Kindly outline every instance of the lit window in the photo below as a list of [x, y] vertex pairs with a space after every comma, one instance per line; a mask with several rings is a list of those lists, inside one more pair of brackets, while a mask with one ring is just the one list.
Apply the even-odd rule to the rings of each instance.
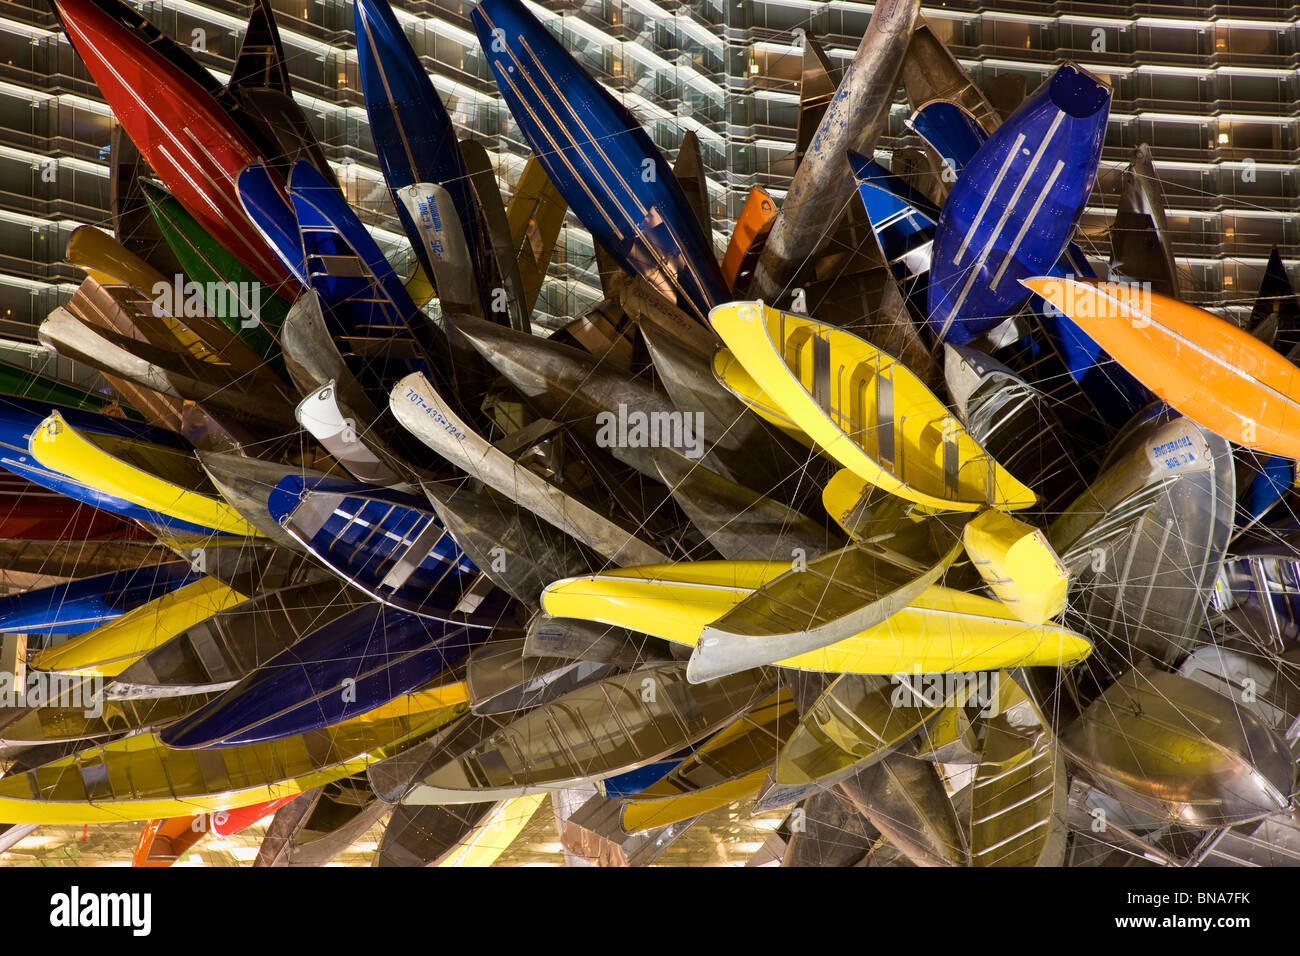
[[1229, 134], [1226, 132], [1220, 132], [1218, 135], [1218, 143], [1221, 145], [1227, 145], [1229, 142]]

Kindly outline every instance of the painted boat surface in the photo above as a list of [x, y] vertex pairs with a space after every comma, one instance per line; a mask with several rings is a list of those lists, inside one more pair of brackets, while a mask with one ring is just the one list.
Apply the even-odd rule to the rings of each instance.
[[661, 552], [523, 466], [489, 443], [460, 419], [423, 376], [417, 373], [406, 377], [393, 387], [389, 406], [400, 424], [433, 450], [470, 476], [531, 511], [542, 519], [618, 564], [646, 563], [666, 559]]
[[243, 595], [212, 577], [204, 577], [129, 611], [117, 618], [73, 639], [36, 653], [31, 658], [31, 666], [37, 669], [90, 676], [97, 674], [110, 678], [121, 672], [146, 653], [192, 625], [247, 598]]
[[292, 804], [282, 808], [269, 826], [254, 863], [255, 867], [282, 867], [325, 866], [383, 819], [391, 808], [375, 797], [362, 773], [327, 783], [301, 796]]
[[488, 631], [498, 624], [509, 600], [486, 579], [459, 547], [424, 500], [401, 492], [329, 477], [286, 474], [266, 498], [269, 515], [327, 568], [377, 601], [412, 614]]
[[74, 362], [64, 359], [38, 344], [0, 339], [0, 394], [9, 394], [62, 405], [71, 405], [93, 411], [100, 411], [116, 402], [117, 397], [112, 387], [103, 376]]
[[[275, 337], [287, 314], [288, 303], [264, 284], [235, 257], [223, 247], [170, 194], [146, 180], [141, 188], [155, 222], [189, 279], [202, 287], [205, 302], [210, 312], [241, 338], [248, 347], [263, 358], [272, 359], [279, 352]], [[221, 302], [216, 301], [214, 292], [221, 293]], [[233, 299], [239, 308], [231, 309]], [[209, 282], [224, 284], [210, 287]]]
[[357, 418], [339, 404], [337, 383], [332, 379], [308, 393], [295, 409], [295, 419], [310, 434], [356, 479], [364, 483], [388, 487], [405, 487], [404, 477], [371, 448], [373, 439], [362, 440], [355, 430]]
[[495, 316], [499, 322], [507, 319], [510, 327], [525, 333], [531, 333], [531, 302], [525, 307], [523, 283], [518, 264], [519, 247], [512, 242], [509, 220], [491, 157], [482, 143], [474, 139], [460, 140], [458, 145], [467, 166], [472, 193], [477, 202], [477, 211], [481, 214], [488, 252], [501, 285], [491, 287], [506, 289], [506, 302], [501, 303], [494, 292], [487, 296], [488, 301], [483, 310], [486, 316]]
[[777, 204], [768, 192], [760, 186], [753, 186], [748, 194], [735, 223], [721, 266], [724, 281], [733, 292], [746, 289], [777, 213]]
[[676, 302], [702, 320], [710, 308], [728, 299], [728, 291], [712, 249], [668, 163], [631, 113], [590, 76], [519, 0], [483, 0], [470, 15], [500, 91], [519, 127], [560, 194], [594, 237], [626, 269], [676, 297]]
[[1149, 146], [1145, 143], [1135, 147], [1129, 167], [1122, 174], [1120, 197], [1111, 231], [1110, 276], [1150, 282], [1155, 291], [1176, 299], [1180, 297], [1179, 278], [1172, 251], [1172, 240], [1166, 214], [1166, 203], [1163, 197]]
[[170, 562], [111, 572], [0, 597], [0, 633], [57, 634], [77, 634], [86, 632], [131, 610], [197, 580], [200, 576], [186, 560]]
[[922, 138], [940, 158], [955, 179], [975, 157], [979, 149], [988, 138], [988, 134], [972, 114], [960, 104], [947, 99], [935, 99], [918, 106], [904, 124]]
[[798, 715], [789, 692], [783, 689], [762, 702], [713, 736], [663, 778], [624, 802], [620, 823], [626, 832], [633, 833], [684, 821], [742, 799], [757, 791], [783, 743], [798, 722]]
[[[429, 683], [445, 670], [462, 659], [484, 638], [465, 628], [436, 622], [370, 604], [350, 611], [316, 629], [261, 666], [215, 700], [158, 732], [165, 745], [185, 749], [222, 747], [280, 739], [331, 726], [378, 708]], [[467, 700], [463, 682], [449, 681], [443, 689], [444, 703], [449, 706]]]
[[789, 839], [780, 858], [780, 867], [842, 867], [855, 866], [869, 855], [880, 839], [880, 832], [840, 794], [830, 789], [813, 794], [799, 808], [802, 828], [791, 830]]
[[311, 285], [321, 296], [331, 333], [355, 375], [378, 405], [395, 378], [419, 370], [442, 382], [448, 354], [446, 344], [437, 339], [378, 246], [338, 189], [307, 162], [301, 160], [290, 173], [289, 192], [294, 205]]
[[439, 806], [400, 806], [394, 809], [381, 843], [376, 866], [489, 867], [511, 845], [548, 797], [545, 792], [493, 803]]
[[972, 115], [986, 134], [996, 129], [1002, 121], [1001, 117], [950, 50], [935, 34], [922, 17], [917, 22], [901, 69], [901, 78], [909, 104], [916, 110], [935, 100], [945, 100], [957, 104]]
[[[718, 680], [707, 685], [690, 685], [685, 679], [684, 664], [674, 663], [613, 677], [580, 688], [527, 713], [463, 755], [432, 770], [416, 786], [421, 802], [461, 803], [498, 799], [498, 795], [521, 796], [543, 789], [558, 789], [579, 781], [596, 781], [659, 760], [714, 732], [771, 693], [773, 678], [761, 670]], [[653, 694], [642, 693], [646, 685], [656, 688]]]
[[1069, 584], [1068, 573], [1048, 541], [1043, 531], [1008, 515], [990, 510], [970, 521], [963, 530], [962, 540], [967, 554], [986, 585], [1019, 618], [1029, 624], [1041, 624], [1058, 616], [1064, 608]]
[[943, 209], [936, 232], [928, 296], [928, 322], [935, 337], [963, 344], [993, 327], [1027, 300], [1018, 280], [1045, 273], [1063, 254], [1091, 189], [1100, 156], [1111, 96], [1109, 88], [1072, 64], [1065, 64], [987, 139], [958, 178]]
[[398, 195], [402, 189], [421, 183], [437, 184], [448, 191], [472, 254], [470, 282], [475, 274], [490, 287], [492, 256], [485, 223], [476, 199], [468, 167], [458, 146], [455, 128], [431, 80], [386, 0], [359, 0], [354, 15], [358, 65], [369, 124], [382, 171], [404, 229], [426, 274], [435, 275], [435, 264], [420, 238], [422, 230]]
[[868, 543], [855, 543], [816, 559], [796, 564], [779, 577], [764, 585], [702, 631], [688, 666], [688, 679], [698, 683], [751, 667], [767, 665], [835, 644], [878, 625], [913, 602], [942, 577], [963, 548], [956, 530], [965, 522], [939, 519], [918, 523], [903, 519], [890, 532], [883, 530]]
[[287, 198], [285, 182], [276, 171], [264, 162], [253, 162], [241, 169], [236, 180], [239, 203], [249, 221], [266, 246], [271, 249], [281, 264], [298, 282], [301, 287], [310, 287], [303, 247], [299, 237], [297, 220], [293, 205]]
[[131, 861], [132, 867], [166, 867], [176, 862], [210, 832], [218, 836], [234, 835], [251, 826], [264, 817], [272, 814], [293, 797], [287, 797], [209, 814], [195, 814], [163, 820], [157, 819], [148, 821], [143, 828]]
[[528, 623], [522, 655], [526, 657], [552, 657], [607, 664], [626, 669], [649, 663], [662, 663], [674, 659], [662, 643], [637, 632], [578, 619], [552, 617], [544, 613], [537, 613]]
[[[1013, 616], [1000, 602], [934, 584], [904, 609], [865, 631], [829, 646], [776, 661], [780, 667], [835, 673], [895, 674], [995, 669], [1010, 666], [1064, 666], [1085, 659], [1093, 648], [1085, 638], [1058, 624], [1028, 625]], [[679, 644], [696, 645], [704, 628], [790, 567], [759, 562], [691, 562], [682, 564], [620, 569], [554, 583], [543, 594], [542, 608], [552, 616], [580, 618], [636, 630]]]
[[1072, 576], [1073, 602], [1071, 610], [1087, 617], [1089, 634], [1098, 639], [1098, 649], [1114, 663], [1132, 662], [1138, 652], [1170, 665], [1178, 660], [1200, 639], [1210, 594], [1231, 536], [1236, 479], [1229, 443], [1160, 405], [1134, 421], [1117, 436], [1099, 478], [1049, 526], [1047, 538]]
[[157, 175], [184, 206], [226, 248], [274, 289], [289, 278], [284, 269], [247, 228], [248, 221], [236, 197], [236, 178], [244, 167], [259, 160], [257, 147], [222, 108], [208, 89], [168, 60], [113, 15], [119, 4], [84, 0], [59, 0], [54, 7], [70, 39], [116, 116]]
[[847, 206], [855, 184], [844, 158], [848, 151], [870, 154], [888, 124], [889, 110], [920, 8], [919, 0], [890, 0], [876, 7], [855, 55], [844, 70], [840, 82], [794, 175], [760, 256], [752, 283], [753, 293], [774, 302], [797, 273], [825, 243]]
[[227, 690], [304, 637], [346, 613], [369, 603], [365, 597], [329, 579], [275, 588], [195, 623], [121, 672], [104, 688], [105, 703], [157, 700]]
[[520, 304], [525, 315], [532, 315], [569, 206], [551, 181], [545, 169], [535, 155], [529, 155], [507, 208], [507, 220], [510, 228], [511, 244], [518, 251], [517, 266], [521, 280]]
[[393, 755], [464, 712], [464, 705], [444, 707], [437, 692], [407, 697], [341, 725], [301, 737], [204, 753], [167, 749], [151, 734], [135, 735], [20, 774], [7, 776], [0, 783], [0, 821], [50, 824], [123, 822], [226, 810], [262, 800], [291, 796], [329, 781], [363, 771], [370, 762]]
[[154, 535], [140, 525], [72, 500], [15, 475], [0, 471], [0, 539], [15, 541], [153, 541]]
[[170, 448], [125, 439], [93, 438], [77, 430], [55, 412], [33, 431], [28, 449], [39, 464], [75, 483], [94, 488], [98, 492], [127, 502], [149, 515], [143, 519], [167, 528], [237, 536], [257, 536], [257, 531], [238, 512], [212, 494], [204, 494], [208, 483], [193, 458]]
[[935, 232], [940, 212], [927, 198], [872, 160], [856, 153], [849, 153], [849, 160], [857, 184], [858, 192], [885, 261], [894, 277], [910, 296], [914, 287], [922, 285], [931, 265], [931, 256]]
[[936, 509], [973, 511], [989, 505], [1005, 510], [1033, 506], [1037, 497], [989, 456], [920, 380], [893, 358], [849, 332], [756, 303], [734, 304], [716, 308], [709, 319], [758, 386], [831, 457], [883, 490]]
[[1071, 318], [1156, 395], [1194, 421], [1229, 440], [1257, 450], [1294, 459], [1300, 456], [1300, 369], [1247, 332], [1206, 311], [1129, 283], [1040, 277], [1026, 279], [1024, 283]]
[[1293, 786], [1294, 762], [1283, 740], [1260, 719], [1231, 699], [1185, 677], [1135, 668], [1125, 674], [1061, 732], [1060, 742], [1065, 754], [1094, 785], [1122, 803], [1162, 820], [1179, 820], [1183, 825], [1200, 828], [1232, 825], [1263, 817], [1286, 807]]

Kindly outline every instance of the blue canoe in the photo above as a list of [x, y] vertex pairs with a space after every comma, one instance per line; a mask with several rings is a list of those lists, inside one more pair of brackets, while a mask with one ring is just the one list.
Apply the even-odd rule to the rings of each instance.
[[438, 332], [438, 339], [381, 250], [340, 191], [306, 160], [297, 162], [290, 174], [289, 190], [296, 214], [309, 284], [319, 293], [335, 343], [361, 384], [371, 393], [377, 407], [385, 407], [393, 383], [411, 372], [421, 372], [437, 386], [446, 387], [445, 369], [448, 357], [445, 339]]
[[[442, 185], [451, 196], [473, 258], [483, 295], [489, 287], [494, 263], [486, 229], [452, 121], [425, 70], [386, 0], [355, 0], [357, 56], [367, 114], [379, 162], [403, 228], [428, 277], [436, 274], [421, 237], [422, 232], [398, 194], [398, 190], [421, 182]], [[483, 307], [487, 315], [491, 304], [484, 298]]]
[[34, 430], [54, 411], [58, 411], [71, 426], [94, 435], [103, 435], [147, 441], [170, 448], [190, 449], [181, 436], [134, 422], [83, 410], [14, 396], [0, 396], [0, 466], [36, 484], [88, 505], [130, 519], [140, 520], [177, 533], [225, 536], [208, 528], [179, 520], [102, 491], [42, 466], [30, 455], [29, 442]]
[[1071, 64], [1065, 64], [983, 143], [962, 171], [945, 204], [936, 232], [928, 299], [929, 324], [935, 336], [961, 345], [993, 328], [1028, 299], [1019, 279], [1048, 273], [1063, 255], [1092, 187], [1104, 137], [1111, 98], [1109, 88]]
[[188, 749], [227, 746], [273, 740], [318, 730], [357, 716], [423, 687], [485, 640], [488, 632], [425, 619], [370, 603], [345, 614], [309, 634], [253, 672], [209, 704], [162, 730], [159, 737], [168, 746]]
[[895, 278], [908, 290], [917, 285], [923, 286], [931, 264], [931, 247], [940, 210], [924, 196], [874, 161], [854, 152], [849, 152], [849, 161], [858, 185], [858, 192], [883, 255]]
[[424, 499], [392, 490], [334, 478], [288, 474], [270, 492], [267, 503], [271, 517], [328, 568], [354, 586], [384, 604], [415, 615], [485, 630], [496, 626], [511, 603], [506, 593], [491, 585], [443, 527]]
[[238, 177], [237, 188], [241, 205], [261, 236], [289, 271], [305, 286], [309, 284], [295, 211], [264, 164], [253, 164], [244, 168]]
[[106, 573], [11, 595], [0, 597], [0, 633], [57, 634], [81, 634], [140, 606], [197, 580], [203, 576], [183, 560]]
[[704, 321], [710, 308], [731, 300], [709, 237], [705, 235], [668, 163], [631, 113], [583, 70], [579, 64], [519, 0], [481, 0], [470, 16], [500, 91], [523, 134], [558, 191], [601, 246], [628, 272], [644, 277], [656, 288], [674, 290], [679, 305]]

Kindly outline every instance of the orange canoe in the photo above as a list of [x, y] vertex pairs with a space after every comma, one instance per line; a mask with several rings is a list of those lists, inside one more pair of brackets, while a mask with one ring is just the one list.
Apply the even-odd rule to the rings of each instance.
[[1152, 292], [1148, 286], [1134, 282], [1106, 282], [1073, 278], [1037, 277], [1022, 282], [1074, 321], [1080, 328], [1161, 399], [1192, 420], [1234, 443], [1276, 455], [1300, 460], [1300, 370], [1279, 353], [1236, 326], [1204, 310]]
[[235, 809], [213, 813], [200, 813], [192, 816], [150, 820], [145, 824], [132, 857], [131, 867], [166, 867], [171, 865], [209, 833], [225, 837], [239, 832], [296, 798], [294, 795]]
[[735, 290], [739, 281], [746, 281], [752, 272], [777, 213], [777, 203], [764, 188], [754, 186], [749, 193], [738, 217], [722, 263], [723, 276], [729, 288]]

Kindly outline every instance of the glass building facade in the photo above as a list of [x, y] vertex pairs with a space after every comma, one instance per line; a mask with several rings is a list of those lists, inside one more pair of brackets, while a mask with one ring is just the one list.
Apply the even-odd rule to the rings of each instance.
[[[1291, 267], [1300, 251], [1296, 158], [1300, 147], [1297, 57], [1300, 52], [1300, 11], [1290, 4], [961, 2], [924, 4], [924, 19], [982, 86], [1002, 75], [1020, 76], [1029, 91], [1068, 59], [1106, 77], [1115, 93], [1098, 183], [1081, 225], [1086, 252], [1104, 261], [1121, 172], [1138, 143], [1150, 144], [1168, 203], [1177, 261], [1190, 299], [1228, 314], [1247, 313], [1272, 246]], [[788, 184], [798, 111], [801, 33], [818, 37], [835, 65], [848, 63], [874, 10], [870, 2], [797, 0], [548, 0], [531, 6], [585, 66], [621, 98], [671, 158], [687, 130], [697, 133], [708, 173], [716, 242], [721, 248], [749, 187], [761, 184], [780, 197]], [[82, 223], [110, 228], [108, 150], [113, 119], [43, 0], [0, 2], [0, 336], [32, 340], [39, 320], [73, 293], [81, 272], [61, 262], [69, 233]], [[340, 0], [273, 0], [296, 93], [349, 197], [401, 268], [410, 258], [375, 161], [357, 71], [351, 4]], [[462, 134], [484, 140], [508, 197], [529, 151], [498, 95], [469, 21], [472, 1], [424, 0], [393, 4]], [[184, 44], [219, 78], [228, 76], [243, 33], [247, 5], [223, 0], [153, 0], [138, 6], [150, 20]], [[601, 298], [591, 239], [571, 215], [561, 237], [540, 307], [551, 327], [579, 314]], [[901, 96], [879, 151], [920, 143], [906, 132]]]

